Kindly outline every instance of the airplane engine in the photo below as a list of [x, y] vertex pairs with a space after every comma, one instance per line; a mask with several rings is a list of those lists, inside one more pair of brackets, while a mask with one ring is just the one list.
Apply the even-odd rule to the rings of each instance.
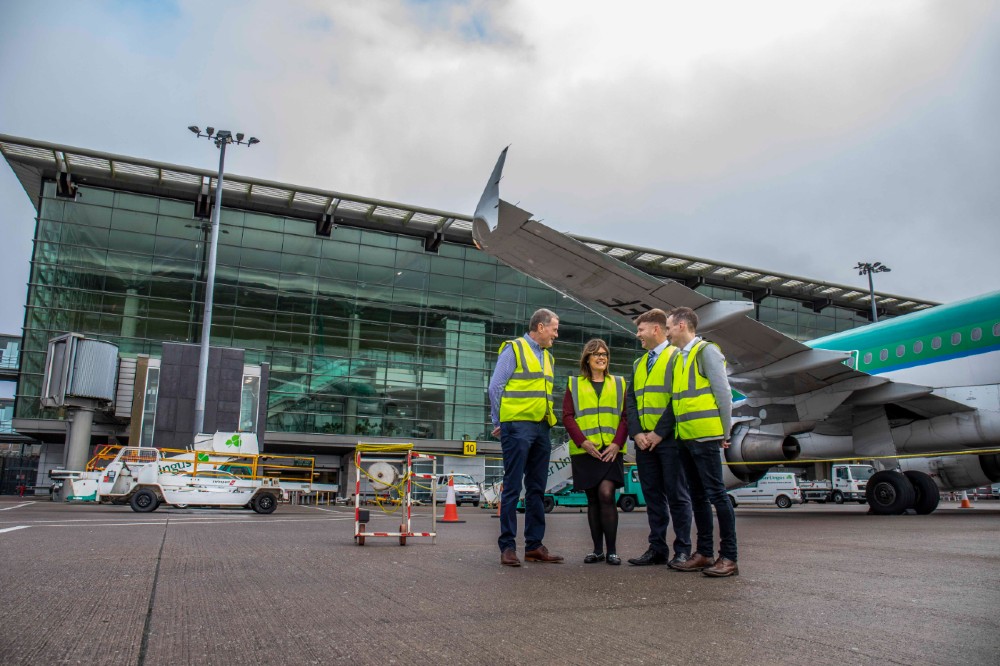
[[932, 478], [942, 491], [961, 490], [992, 484], [1000, 481], [1000, 454], [990, 454], [986, 455], [966, 455], [905, 459], [899, 461], [902, 470], [923, 472]]
[[729, 448], [724, 451], [725, 461], [731, 464], [723, 467], [727, 488], [737, 487], [759, 480], [768, 470], [770, 466], [759, 464], [740, 464], [772, 462], [776, 464], [796, 460], [801, 452], [797, 437], [763, 432], [740, 424], [734, 431]]

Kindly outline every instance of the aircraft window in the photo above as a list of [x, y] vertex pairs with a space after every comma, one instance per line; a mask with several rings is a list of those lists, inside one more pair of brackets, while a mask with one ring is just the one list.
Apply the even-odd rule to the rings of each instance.
[[853, 356], [846, 359], [845, 364], [850, 368], [854, 368], [854, 358]]
[[982, 330], [978, 327], [972, 329], [970, 337], [973, 341], [979, 341], [982, 336]]
[[992, 330], [994, 338], [995, 337], [1000, 337], [1000, 323], [995, 323], [997, 324], [994, 324]]
[[873, 357], [871, 352], [869, 352], [865, 354], [864, 358], [864, 362], [866, 365], [871, 363]]
[[879, 354], [879, 357], [881, 361], [886, 361], [888, 357], [888, 350], [886, 349], [882, 349]]
[[896, 356], [898, 357], [902, 357], [905, 353], [905, 345], [898, 345], [896, 349]]
[[932, 348], [936, 350], [940, 349], [942, 342], [940, 337], [938, 336], [933, 337], [931, 343]]
[[919, 341], [915, 341], [913, 345], [913, 349], [914, 353], [919, 354], [922, 352], [923, 348], [923, 342], [918, 340]]
[[951, 335], [951, 343], [952, 345], [956, 345], [960, 344], [961, 340], [961, 333], [957, 332], [956, 332]]

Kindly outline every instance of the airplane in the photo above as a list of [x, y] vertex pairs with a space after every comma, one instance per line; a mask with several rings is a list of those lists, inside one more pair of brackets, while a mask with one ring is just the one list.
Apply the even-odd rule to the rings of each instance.
[[[743, 397], [734, 403], [731, 446], [723, 452], [728, 488], [755, 481], [768, 470], [761, 462], [843, 457], [870, 460], [880, 469], [867, 482], [866, 495], [872, 514], [895, 515], [911, 510], [926, 515], [937, 509], [941, 490], [957, 490], [1000, 482], [1000, 291], [801, 343], [751, 318], [753, 303], [714, 300], [675, 281], [658, 279], [530, 218], [532, 214], [500, 198], [499, 186], [507, 151], [503, 149], [473, 216], [473, 240], [479, 249], [565, 295], [631, 332], [634, 318], [646, 310], [689, 306], [699, 315], [699, 334], [720, 345], [727, 359], [731, 384]], [[923, 454], [921, 458], [897, 458], [909, 454]]]

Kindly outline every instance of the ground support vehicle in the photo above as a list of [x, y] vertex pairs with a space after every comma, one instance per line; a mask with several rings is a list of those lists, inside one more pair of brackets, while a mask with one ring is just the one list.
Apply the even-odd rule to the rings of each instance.
[[476, 507], [480, 506], [481, 496], [480, 484], [467, 474], [452, 473], [437, 476], [436, 502], [442, 503], [446, 500], [449, 484], [449, 478], [453, 479], [456, 505], [460, 507], [464, 503], [469, 503]]
[[[258, 464], [257, 455], [226, 456], [224, 461], [211, 459], [218, 456], [212, 451], [177, 451], [175, 456], [164, 457], [164, 451], [149, 447], [123, 447], [104, 469], [72, 474], [65, 479], [65, 485], [72, 489], [66, 493], [68, 500], [79, 499], [103, 503], [128, 504], [135, 512], [152, 512], [162, 503], [183, 508], [190, 506], [241, 507], [253, 509], [256, 513], [269, 514], [275, 510], [282, 493], [277, 478], [256, 475]], [[246, 476], [240, 476], [220, 468], [235, 465], [253, 470]]]
[[[547, 478], [545, 492], [547, 498], [560, 492], [572, 484], [571, 463], [568, 442], [552, 447], [547, 473]], [[481, 500], [484, 505], [494, 507], [500, 502], [502, 491], [502, 479], [481, 489]], [[523, 510], [523, 502], [524, 492], [523, 487], [518, 505], [519, 510]], [[550, 499], [545, 499], [547, 513], [554, 505]]]
[[842, 504], [846, 501], [855, 501], [861, 504], [867, 503], [866, 492], [868, 480], [875, 474], [875, 470], [871, 465], [861, 464], [834, 464], [832, 470], [833, 480], [799, 481], [803, 503], [814, 501], [820, 503], [831, 502]]
[[741, 504], [775, 505], [780, 508], [786, 509], [803, 501], [797, 477], [794, 473], [778, 472], [769, 472], [756, 481], [739, 488], [727, 491], [731, 504], [735, 507]]
[[[626, 466], [624, 478], [625, 482], [624, 487], [616, 490], [616, 503], [623, 512], [631, 512], [637, 507], [642, 507], [646, 505], [639, 480], [637, 467], [631, 464]], [[557, 506], [586, 508], [587, 504], [586, 492], [576, 490], [570, 485], [554, 493], [547, 493], [542, 497], [546, 514]], [[518, 502], [518, 511], [524, 513], [523, 498]]]

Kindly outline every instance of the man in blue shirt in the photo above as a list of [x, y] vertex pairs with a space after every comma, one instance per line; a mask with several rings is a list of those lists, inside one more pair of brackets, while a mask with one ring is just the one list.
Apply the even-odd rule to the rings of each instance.
[[550, 554], [542, 543], [545, 527], [543, 496], [546, 485], [551, 447], [549, 431], [555, 420], [552, 401], [553, 359], [548, 350], [558, 336], [559, 319], [551, 310], [540, 309], [532, 315], [529, 324], [529, 332], [521, 338], [506, 342], [502, 347], [489, 386], [493, 435], [500, 437], [504, 466], [503, 489], [501, 498], [499, 546], [502, 566], [521, 566], [516, 553], [517, 505], [523, 483], [525, 490], [525, 562], [562, 563], [563, 557]]

